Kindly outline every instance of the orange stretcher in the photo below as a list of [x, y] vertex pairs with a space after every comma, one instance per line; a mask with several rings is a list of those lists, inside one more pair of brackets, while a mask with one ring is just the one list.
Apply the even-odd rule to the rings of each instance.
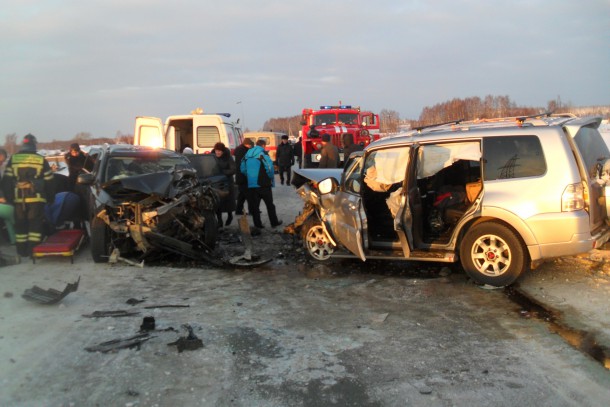
[[72, 264], [74, 261], [74, 255], [78, 250], [85, 239], [85, 231], [78, 229], [73, 229], [69, 230], [62, 230], [48, 237], [43, 243], [39, 244], [33, 248], [32, 257], [33, 264], [35, 263], [37, 258], [48, 256], [59, 256], [70, 257]]

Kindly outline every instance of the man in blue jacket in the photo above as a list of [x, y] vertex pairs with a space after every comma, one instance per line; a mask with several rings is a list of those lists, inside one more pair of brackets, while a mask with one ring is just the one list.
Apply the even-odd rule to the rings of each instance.
[[247, 196], [248, 208], [253, 218], [254, 227], [263, 228], [260, 213], [260, 201], [263, 200], [267, 208], [268, 215], [272, 228], [281, 225], [282, 221], [278, 220], [272, 194], [272, 186], [274, 186], [274, 173], [273, 162], [264, 149], [265, 145], [264, 140], [259, 139], [254, 147], [250, 148], [246, 153], [240, 165], [241, 172], [246, 175], [248, 187]]

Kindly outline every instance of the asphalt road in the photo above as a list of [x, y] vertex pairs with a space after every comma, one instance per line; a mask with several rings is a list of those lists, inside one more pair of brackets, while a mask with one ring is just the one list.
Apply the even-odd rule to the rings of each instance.
[[[72, 405], [163, 406], [192, 405], [215, 406], [523, 406], [604, 406], [610, 398], [610, 373], [599, 362], [567, 343], [562, 337], [549, 330], [547, 322], [531, 317], [502, 290], [485, 290], [471, 283], [462, 272], [449, 273], [440, 266], [415, 267], [404, 263], [336, 261], [323, 266], [309, 261], [292, 237], [267, 227], [255, 242], [255, 253], [272, 261], [256, 269], [218, 269], [187, 263], [139, 268], [121, 264], [107, 265], [93, 264], [87, 247], [77, 255], [73, 266], [66, 259], [52, 258], [0, 268], [3, 295], [0, 300], [0, 406], [67, 406]], [[20, 294], [33, 285], [60, 290], [80, 277], [80, 287], [56, 305], [44, 306], [25, 301]], [[156, 326], [137, 348], [104, 353], [85, 350], [105, 342], [135, 336], [146, 317], [154, 317]], [[301, 208], [291, 187], [279, 186], [275, 191], [277, 209], [286, 224]], [[225, 254], [241, 251], [235, 224], [223, 231], [221, 247]], [[180, 352], [171, 343], [188, 335], [187, 323], [204, 347]], [[98, 311], [126, 311], [136, 315], [104, 318], [84, 317]], [[126, 303], [131, 299], [142, 301], [133, 305]]]

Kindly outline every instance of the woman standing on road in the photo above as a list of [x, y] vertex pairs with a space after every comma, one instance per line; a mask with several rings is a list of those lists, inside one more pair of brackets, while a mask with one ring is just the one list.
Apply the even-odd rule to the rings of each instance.
[[213, 150], [218, 162], [218, 164], [224, 175], [226, 175], [228, 179], [228, 190], [229, 194], [221, 200], [217, 213], [218, 226], [222, 227], [223, 223], [222, 218], [222, 213], [224, 212], [228, 213], [225, 225], [227, 226], [231, 224], [233, 217], [233, 211], [235, 211], [236, 201], [234, 185], [234, 175], [236, 171], [236, 165], [234, 160], [230, 153], [230, 151], [222, 142], [218, 142], [214, 146]]

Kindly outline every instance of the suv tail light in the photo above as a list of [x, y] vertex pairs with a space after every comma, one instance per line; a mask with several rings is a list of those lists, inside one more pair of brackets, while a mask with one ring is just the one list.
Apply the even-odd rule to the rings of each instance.
[[584, 189], [582, 184], [571, 184], [567, 186], [562, 195], [562, 211], [566, 212], [580, 210], [584, 209], [585, 204], [584, 193]]

